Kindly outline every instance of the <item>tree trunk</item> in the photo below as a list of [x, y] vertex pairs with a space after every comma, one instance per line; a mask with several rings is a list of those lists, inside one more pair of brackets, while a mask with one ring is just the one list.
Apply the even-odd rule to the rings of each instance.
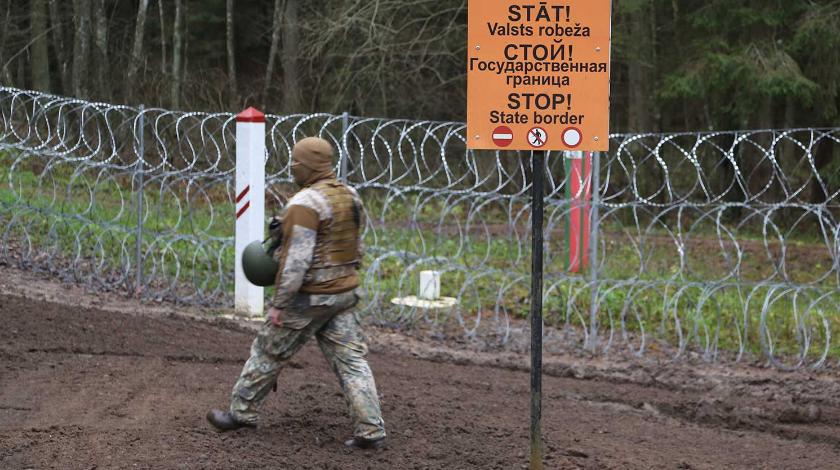
[[662, 128], [662, 119], [661, 112], [656, 98], [657, 90], [657, 86], [656, 81], [659, 76], [658, 66], [659, 60], [657, 46], [658, 42], [657, 29], [657, 10], [655, 0], [648, 0], [650, 15], [646, 24], [650, 39], [649, 50], [649, 56], [650, 61], [647, 67], [647, 88], [648, 96], [650, 127], [645, 131], [652, 132], [660, 132]]
[[[817, 145], [817, 149], [814, 153], [814, 165], [817, 171], [822, 177], [823, 182], [830, 186], [832, 184], [826, 181], [826, 175], [823, 171], [833, 159], [834, 153], [834, 141], [827, 137], [823, 137], [822, 141]], [[813, 204], [825, 204], [829, 202], [828, 199], [829, 195], [838, 189], [837, 187], [824, 187], [818, 183], [814, 176], [812, 182], [810, 201]]]
[[236, 72], [236, 63], [234, 33], [234, 0], [226, 0], [226, 39], [228, 78], [231, 96], [230, 105], [233, 110], [238, 106], [239, 100]]
[[275, 60], [279, 46], [282, 28], [283, 12], [283, 0], [275, 0], [270, 50], [268, 60], [261, 99], [263, 109], [267, 109], [267, 101], [275, 66]]
[[297, 58], [299, 54], [298, 22], [299, 0], [287, 0], [285, 13], [283, 37], [282, 63], [283, 67], [283, 103], [282, 108], [285, 113], [296, 113], [301, 111], [300, 106], [301, 99], [298, 80]]
[[137, 95], [136, 84], [136, 78], [141, 61], [143, 46], [146, 19], [149, 0], [140, 0], [136, 18], [133, 43], [132, 49], [127, 71], [126, 84], [126, 95], [130, 101]]
[[27, 32], [21, 29], [26, 26], [25, 21], [22, 21], [19, 13], [20, 7], [13, 1], [6, 1], [5, 21], [1, 29], [2, 31], [3, 40], [0, 44], [0, 52], [2, 50], [3, 60], [0, 64], [2, 67], [2, 85], [13, 87], [26, 88], [26, 72], [25, 67], [22, 72], [21, 66], [26, 60], [28, 51], [25, 47], [21, 50], [20, 45], [21, 40], [28, 42]]
[[[791, 172], [795, 172], [800, 163], [803, 156], [799, 149], [798, 145], [790, 139], [785, 139], [779, 143], [780, 153], [778, 156], [779, 163], [784, 173]], [[792, 129], [796, 127], [796, 115], [797, 99], [789, 95], [785, 98], [784, 111], [784, 115], [782, 127], [786, 129]]]
[[178, 109], [180, 106], [180, 98], [182, 75], [182, 47], [184, 31], [183, 33], [183, 0], [175, 0], [175, 16], [173, 30], [173, 48], [172, 71], [171, 104], [173, 108]]
[[650, 19], [650, 11], [646, 4], [639, 6], [637, 10], [630, 12], [628, 16], [628, 76], [629, 97], [628, 116], [628, 130], [632, 132], [652, 132], [652, 119], [653, 111], [650, 98], [651, 92], [650, 81], [653, 58], [653, 41], [648, 23]]
[[105, 4], [105, 0], [95, 0], [94, 8], [95, 18], [95, 28], [94, 35], [96, 48], [97, 76], [97, 84], [98, 92], [103, 99], [110, 101], [112, 92], [109, 78], [111, 69], [109, 61], [108, 46], [108, 13]]
[[[773, 162], [763, 149], [775, 156], [777, 149], [773, 147], [773, 136], [768, 132], [760, 132], [753, 135], [750, 139], [753, 144], [749, 144], [745, 153], [747, 157], [741, 164], [742, 170], [747, 178], [747, 186], [754, 203], [758, 202], [765, 203], [776, 203], [783, 199], [779, 194], [780, 188], [777, 181], [774, 177], [774, 167]], [[773, 99], [769, 96], [763, 96], [745, 127], [760, 130], [766, 130], [773, 128]]]
[[4, 21], [3, 23], [4, 27], [0, 31], [0, 67], [3, 67], [0, 71], [0, 79], [4, 85], [9, 86], [13, 83], [5, 57], [5, 47], [11, 28], [11, 1], [5, 3]]
[[189, 81], [189, 62], [190, 40], [189, 19], [190, 17], [189, 0], [182, 0], [182, 11], [181, 15], [182, 25], [182, 33], [181, 64], [180, 68], [181, 78], [181, 95], [180, 102], [182, 106], [189, 106], [183, 101], [184, 96], [183, 93], [184, 85]]
[[50, 74], [48, 50], [48, 36], [47, 23], [48, 17], [46, 0], [32, 0], [31, 7], [32, 77], [32, 86], [37, 90], [47, 92], [51, 91], [50, 82]]
[[80, 98], [86, 98], [88, 94], [88, 63], [90, 59], [90, 29], [91, 7], [90, 0], [74, 0], [74, 24], [75, 28], [73, 58], [73, 91], [76, 96]]
[[166, 26], [164, 4], [163, 0], [159, 0], [158, 4], [160, 27], [161, 60], [161, 75], [165, 77], [168, 71], [167, 66], [167, 45], [165, 24]]
[[20, 87], [25, 87], [26, 79], [26, 70], [24, 57], [19, 57], [16, 59], [17, 69], [17, 75], [16, 84]]
[[56, 61], [58, 66], [61, 85], [60, 88], [61, 93], [68, 94], [71, 92], [71, 80], [66, 51], [65, 44], [66, 39], [62, 14], [59, 7], [58, 0], [49, 0], [49, 9], [51, 28], [53, 39], [53, 44], [56, 56]]

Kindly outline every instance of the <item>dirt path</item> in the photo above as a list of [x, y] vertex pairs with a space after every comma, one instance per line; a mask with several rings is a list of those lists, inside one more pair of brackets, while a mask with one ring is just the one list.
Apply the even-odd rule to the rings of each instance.
[[[371, 330], [375, 347], [370, 359], [377, 376], [390, 437], [387, 451], [351, 453], [340, 446], [350, 429], [338, 386], [316, 347], [308, 345], [282, 374], [278, 393], [269, 397], [260, 429], [224, 434], [213, 432], [202, 418], [207, 409], [225, 404], [230, 388], [246, 356], [253, 332], [232, 322], [202, 322], [176, 316], [109, 312], [94, 308], [76, 307], [0, 294], [0, 468], [324, 468], [511, 469], [525, 466], [528, 426], [528, 378], [521, 355], [479, 353], [425, 345], [384, 331]], [[781, 374], [774, 371], [713, 368], [699, 371], [685, 365], [632, 365], [564, 364], [550, 359], [544, 385], [544, 429], [547, 446], [547, 468], [830, 468], [840, 462], [840, 404], [833, 374]]]

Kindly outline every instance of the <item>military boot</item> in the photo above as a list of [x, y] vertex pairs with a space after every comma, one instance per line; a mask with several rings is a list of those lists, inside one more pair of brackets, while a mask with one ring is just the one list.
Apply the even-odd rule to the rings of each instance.
[[222, 432], [234, 430], [245, 427], [250, 428], [255, 428], [257, 424], [238, 421], [228, 411], [212, 410], [206, 414], [207, 420], [218, 430]]
[[385, 439], [384, 437], [377, 439], [367, 439], [355, 437], [345, 442], [345, 446], [352, 449], [379, 449], [385, 447]]

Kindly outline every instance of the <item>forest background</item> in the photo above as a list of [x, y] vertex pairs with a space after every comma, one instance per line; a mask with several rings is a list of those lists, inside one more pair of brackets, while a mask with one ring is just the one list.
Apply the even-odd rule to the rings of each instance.
[[[237, 111], [252, 104], [273, 113], [348, 112], [357, 116], [461, 121], [465, 119], [467, 1], [461, 0], [0, 0], [0, 84], [101, 101], [200, 111]], [[840, 113], [840, 0], [614, 0], [613, 5], [612, 132], [653, 132], [836, 126]]]

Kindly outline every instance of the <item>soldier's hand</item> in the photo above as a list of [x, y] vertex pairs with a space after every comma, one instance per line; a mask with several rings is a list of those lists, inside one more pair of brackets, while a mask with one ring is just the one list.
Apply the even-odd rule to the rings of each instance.
[[270, 235], [274, 236], [279, 234], [282, 230], [282, 218], [279, 216], [274, 216], [269, 219], [269, 224], [268, 226]]
[[282, 231], [282, 219], [278, 216], [273, 216], [269, 221], [269, 238], [271, 239], [271, 243], [268, 250], [269, 254], [273, 257], [276, 250], [282, 243], [283, 234]]
[[272, 325], [279, 327], [283, 327], [283, 311], [279, 309], [274, 307], [270, 307], [268, 313], [268, 318]]

